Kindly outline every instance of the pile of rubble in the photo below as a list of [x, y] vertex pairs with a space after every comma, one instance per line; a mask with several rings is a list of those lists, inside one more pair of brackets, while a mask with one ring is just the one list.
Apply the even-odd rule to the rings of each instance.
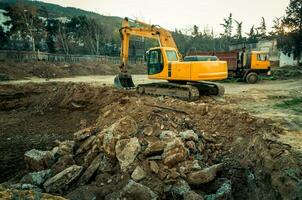
[[[222, 199], [231, 199], [231, 184], [229, 180], [216, 177], [219, 172], [223, 170], [223, 163], [217, 163], [210, 166], [207, 162], [208, 158], [202, 133], [187, 130], [181, 132], [167, 131], [154, 132], [150, 126], [140, 131], [136, 122], [130, 115], [120, 119], [108, 127], [102, 130], [96, 127], [87, 128], [74, 133], [74, 140], [61, 142], [50, 151], [31, 150], [26, 152], [24, 156], [27, 167], [31, 172], [24, 176], [19, 183], [9, 187], [16, 189], [31, 189], [37, 191], [63, 195], [71, 199], [82, 199], [78, 197], [85, 192], [83, 199], [93, 198], [100, 199]], [[214, 182], [211, 190], [216, 187], [212, 194], [208, 194], [209, 191], [203, 191], [201, 186], [210, 182]]]

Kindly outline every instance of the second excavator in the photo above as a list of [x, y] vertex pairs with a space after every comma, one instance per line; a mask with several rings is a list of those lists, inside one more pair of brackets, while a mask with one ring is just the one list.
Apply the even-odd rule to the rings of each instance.
[[[120, 67], [121, 71], [115, 78], [114, 83], [115, 87], [120, 88], [135, 88], [131, 75], [127, 70], [129, 51], [129, 44], [130, 36], [139, 36], [158, 40], [159, 46], [148, 50], [146, 56], [149, 79], [157, 79], [166, 80], [166, 82], [159, 82], [147, 84], [141, 84], [136, 87], [138, 93], [143, 94], [163, 96], [170, 96], [190, 101], [197, 100], [202, 95], [224, 95], [224, 87], [218, 84], [208, 81], [225, 80], [228, 76], [227, 62], [223, 61], [198, 61], [186, 62], [182, 60], [182, 56], [178, 50], [171, 33], [168, 31], [158, 26], [146, 24], [146, 23], [125, 18], [122, 24], [122, 28], [120, 30], [122, 44], [121, 53], [121, 63]], [[137, 26], [130, 26], [130, 21]]]

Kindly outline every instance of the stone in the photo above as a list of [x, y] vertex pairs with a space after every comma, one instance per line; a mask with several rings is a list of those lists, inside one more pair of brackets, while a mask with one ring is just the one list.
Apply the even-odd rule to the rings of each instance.
[[96, 136], [94, 135], [92, 135], [83, 142], [80, 145], [80, 146], [76, 152], [76, 155], [87, 152], [92, 147], [93, 143], [96, 138]]
[[64, 170], [56, 175], [48, 179], [43, 185], [47, 193], [48, 192], [54, 193], [58, 192], [61, 192], [68, 188], [70, 184], [72, 184], [80, 175], [82, 171], [83, 167], [75, 165], [73, 165], [68, 168]]
[[65, 155], [61, 157], [60, 157], [57, 162], [54, 163], [51, 168], [52, 174], [55, 175], [59, 173], [70, 166], [74, 164], [75, 164], [75, 162], [72, 155]]
[[163, 163], [171, 168], [172, 167], [179, 162], [183, 161], [186, 157], [187, 156], [187, 152], [182, 142], [177, 138], [176, 138], [170, 142], [168, 142], [164, 150], [164, 152], [162, 155], [163, 159]]
[[165, 142], [167, 142], [175, 139], [176, 137], [176, 133], [172, 131], [162, 131], [160, 135], [160, 139]]
[[147, 136], [151, 136], [153, 133], [153, 127], [149, 126], [147, 127], [145, 127], [143, 131], [143, 134]]
[[7, 189], [5, 190], [0, 190], [0, 198], [4, 200], [22, 199], [31, 200], [38, 200], [36, 199], [43, 200], [68, 200], [62, 197], [44, 193], [38, 192], [40, 191], [30, 190], [19, 190], [11, 189]]
[[79, 184], [82, 185], [86, 184], [91, 178], [95, 173], [99, 167], [100, 165], [101, 160], [101, 156], [99, 155], [97, 156], [96, 156], [92, 163], [90, 165], [85, 171], [81, 177], [79, 181]]
[[203, 200], [204, 198], [200, 195], [193, 191], [190, 191], [185, 194], [183, 199], [186, 200]]
[[97, 145], [95, 144], [88, 152], [85, 156], [84, 158], [84, 162], [83, 167], [87, 168], [95, 158], [100, 152], [100, 151]]
[[187, 182], [185, 181], [186, 180], [180, 179], [175, 183], [174, 183], [170, 191], [171, 192], [174, 199], [183, 199], [186, 193], [188, 193], [191, 189]]
[[232, 196], [232, 192], [231, 181], [228, 180], [224, 182], [221, 186], [216, 192], [215, 194], [207, 195], [205, 197], [206, 200], [214, 200], [229, 199], [233, 199]]
[[56, 154], [58, 154], [62, 156], [65, 155], [70, 155], [71, 153], [71, 156], [74, 152], [74, 150], [75, 142], [73, 141], [68, 140], [66, 141], [60, 142], [58, 146], [58, 151], [57, 149]]
[[44, 170], [36, 172], [30, 173], [26, 175], [22, 178], [20, 182], [23, 183], [25, 183], [34, 185], [39, 186], [43, 184], [51, 175], [51, 171], [49, 168], [48, 170]]
[[92, 132], [91, 128], [87, 128], [83, 129], [78, 131], [79, 132], [74, 133], [74, 140], [77, 141], [81, 141], [86, 139], [91, 136], [93, 132]]
[[122, 189], [123, 196], [130, 197], [128, 198], [139, 200], [154, 200], [158, 199], [158, 195], [155, 193], [148, 187], [138, 183], [132, 180], [130, 180], [126, 186]]
[[51, 164], [52, 164], [54, 160], [54, 156], [52, 152], [50, 151], [42, 151], [34, 149], [25, 152], [24, 157], [25, 162], [28, 170], [39, 171], [49, 168]]
[[90, 200], [97, 199], [97, 194], [100, 189], [96, 186], [90, 185], [86, 185], [84, 186], [80, 186], [76, 188], [66, 195], [66, 199], [67, 198], [71, 200]]
[[127, 139], [132, 137], [136, 135], [138, 129], [137, 125], [135, 121], [132, 117], [128, 116], [126, 116], [113, 124], [109, 127], [103, 130], [100, 134], [103, 138], [101, 139], [102, 141], [103, 146], [102, 146], [105, 153], [109, 156], [114, 158], [115, 156], [115, 150], [116, 142], [121, 139]]
[[151, 171], [156, 174], [158, 174], [159, 170], [159, 168], [158, 164], [154, 161], [149, 161]]
[[184, 174], [187, 174], [193, 171], [195, 171], [202, 170], [202, 169], [199, 164], [197, 160], [187, 160], [181, 163], [179, 163], [178, 168], [179, 166], [179, 171]]
[[134, 161], [136, 157], [139, 153], [141, 149], [140, 143], [136, 137], [133, 137], [135, 138], [119, 140], [116, 144], [115, 150], [116, 152], [116, 157], [118, 160], [122, 171], [123, 171]]
[[158, 142], [151, 143], [146, 149], [144, 153], [145, 156], [150, 156], [161, 155], [163, 153], [165, 146], [166, 146], [164, 142], [160, 141], [156, 141]]
[[138, 181], [139, 181], [145, 178], [147, 174], [146, 173], [140, 166], [137, 166], [133, 172], [131, 176], [132, 179], [137, 182]]
[[198, 141], [198, 135], [192, 130], [187, 130], [183, 132], [181, 132], [179, 133], [180, 137], [184, 140], [192, 140], [196, 142]]
[[223, 168], [223, 164], [218, 164], [214, 165], [205, 169], [189, 173], [187, 177], [187, 180], [189, 184], [196, 185], [207, 183], [215, 179], [217, 172], [221, 171]]

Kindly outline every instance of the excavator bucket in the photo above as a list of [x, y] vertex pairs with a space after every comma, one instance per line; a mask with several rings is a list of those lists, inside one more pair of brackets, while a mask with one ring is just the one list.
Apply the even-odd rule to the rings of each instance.
[[134, 88], [135, 86], [133, 82], [131, 74], [127, 73], [123, 73], [123, 72], [119, 74], [115, 77], [114, 82], [114, 87], [118, 88], [119, 89], [127, 89]]

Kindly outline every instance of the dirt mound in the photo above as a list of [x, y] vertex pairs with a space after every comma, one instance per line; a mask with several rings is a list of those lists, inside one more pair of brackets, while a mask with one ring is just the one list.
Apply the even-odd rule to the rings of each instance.
[[296, 79], [301, 78], [302, 76], [302, 66], [284, 66], [286, 67], [282, 67], [274, 68], [272, 70], [272, 75], [273, 79], [281, 80]]
[[[46, 62], [42, 61], [40, 62], [28, 62], [24, 63], [14, 62], [0, 62], [0, 70], [1, 72], [0, 77], [0, 81], [11, 80], [23, 79], [27, 77], [33, 77], [33, 76], [41, 78], [57, 78], [77, 76], [94, 75], [114, 75], [120, 72], [119, 65], [96, 63], [89, 62], [83, 63], [73, 63], [51, 62]], [[136, 74], [146, 74], [146, 66], [139, 64], [137, 65], [129, 66], [129, 72]]]
[[[156, 198], [165, 199], [256, 199], [301, 198], [301, 163], [297, 158], [299, 154], [295, 152], [288, 146], [277, 141], [278, 136], [282, 133], [281, 129], [271, 125], [271, 121], [252, 117], [247, 113], [230, 109], [222, 102], [218, 102], [210, 97], [206, 97], [196, 102], [186, 102], [171, 98], [140, 96], [130, 91], [119, 91], [106, 87], [95, 87], [85, 84], [62, 84], [52, 83], [47, 85], [3, 86], [0, 91], [0, 98], [6, 102], [0, 104], [1, 110], [9, 111], [26, 109], [32, 113], [44, 113], [66, 111], [61, 120], [64, 124], [73, 112], [91, 114], [90, 122], [68, 125], [73, 128], [69, 133], [68, 141], [60, 142], [47, 148], [38, 145], [32, 148], [41, 148], [48, 151], [31, 150], [25, 153], [27, 166], [29, 173], [5, 184], [5, 188], [21, 189], [31, 184], [31, 189], [57, 194], [73, 199], [86, 199], [82, 196], [100, 199], [113, 199], [126, 197], [128, 199], [152, 199]], [[10, 144], [6, 141], [7, 149]]]

